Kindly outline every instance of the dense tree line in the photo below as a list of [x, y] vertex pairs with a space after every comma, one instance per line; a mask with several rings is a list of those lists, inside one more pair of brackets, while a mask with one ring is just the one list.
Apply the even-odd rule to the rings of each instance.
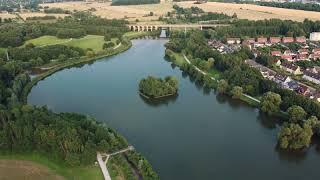
[[56, 36], [60, 38], [77, 38], [82, 37], [88, 34], [97, 35], [103, 35], [108, 34], [113, 37], [120, 37], [129, 30], [126, 25], [128, 22], [123, 20], [105, 19], [95, 16], [88, 12], [78, 12], [73, 14], [73, 16], [62, 19], [58, 19], [58, 21], [54, 23], [47, 24], [35, 23], [24, 23], [26, 24], [16, 23], [4, 24], [0, 25], [0, 46], [5, 48], [10, 47], [15, 47], [20, 46], [27, 40], [39, 37], [45, 35], [49, 35]]
[[31, 62], [32, 64], [32, 60], [36, 60], [40, 57], [43, 62], [42, 64], [43, 64], [47, 63], [54, 59], [58, 59], [60, 55], [64, 55], [66, 59], [67, 58], [77, 57], [84, 56], [85, 54], [84, 50], [80, 48], [62, 45], [51, 45], [53, 46], [35, 47], [31, 48], [27, 47], [21, 48], [12, 48], [8, 50], [9, 55], [10, 59], [19, 60], [25, 62]]
[[168, 12], [167, 17], [161, 17], [160, 20], [164, 21], [171, 24], [184, 23], [196, 23], [200, 21], [206, 21], [211, 22], [209, 21], [224, 20], [230, 20], [232, 17], [222, 13], [218, 13], [210, 12], [206, 13], [201, 9], [197, 7], [185, 8], [181, 7], [177, 5], [173, 5], [173, 7], [175, 11], [175, 13]]
[[267, 37], [274, 36], [308, 36], [310, 32], [315, 32], [320, 31], [320, 25], [319, 21], [311, 21], [307, 19], [302, 22], [296, 22], [288, 20], [281, 20], [277, 19], [263, 20], [254, 21], [237, 19], [230, 26], [224, 27], [220, 27], [216, 28], [214, 35], [215, 38], [224, 39], [228, 37], [240, 37], [244, 39], [247, 37], [256, 37], [263, 36]]
[[160, 3], [160, 0], [112, 0], [112, 5], [133, 5], [148, 4], [155, 4]]
[[45, 8], [44, 11], [44, 13], [51, 14], [70, 14], [72, 13], [68, 10], [66, 10], [59, 8]]
[[158, 78], [151, 76], [150, 76], [145, 79], [142, 79], [139, 84], [139, 91], [144, 95], [148, 97], [155, 98], [164, 96], [173, 95], [177, 93], [178, 89], [178, 82], [176, 78], [174, 77], [169, 76], [164, 79]]

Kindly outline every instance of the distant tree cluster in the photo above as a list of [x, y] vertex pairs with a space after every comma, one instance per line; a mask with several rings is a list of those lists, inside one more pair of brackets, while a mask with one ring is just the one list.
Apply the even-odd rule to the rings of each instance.
[[202, 9], [197, 7], [185, 8], [181, 7], [177, 5], [173, 5], [173, 7], [175, 11], [174, 13], [169, 12], [167, 15], [167, 17], [161, 17], [160, 20], [165, 21], [168, 23], [172, 24], [183, 23], [196, 23], [200, 21], [205, 21], [224, 20], [230, 20], [232, 17], [222, 13], [217, 13], [211, 12], [205, 13]]
[[112, 0], [112, 5], [133, 5], [148, 4], [155, 4], [160, 3], [160, 0]]
[[26, 20], [29, 21], [33, 21], [48, 20], [53, 20], [57, 18], [54, 16], [41, 16], [43, 17], [39, 16], [35, 16], [33, 17], [27, 17]]
[[128, 22], [123, 20], [105, 19], [95, 16], [88, 12], [77, 12], [70, 17], [66, 17], [63, 19], [58, 19], [57, 22], [53, 23], [44, 24], [40, 23], [30, 23], [26, 24], [16, 23], [12, 23], [4, 24], [0, 26], [0, 47], [6, 48], [11, 47], [15, 47], [20, 46], [27, 40], [39, 37], [45, 35], [49, 35], [56, 36], [60, 38], [77, 38], [82, 37], [88, 34], [97, 35], [102, 35], [108, 34], [113, 37], [120, 37], [129, 30], [126, 25]]
[[65, 10], [61, 8], [45, 8], [44, 11], [44, 13], [51, 14], [71, 14], [71, 12], [69, 10]]
[[177, 93], [178, 89], [178, 81], [175, 77], [169, 76], [164, 79], [158, 78], [151, 76], [150, 76], [145, 79], [142, 79], [139, 84], [139, 90], [142, 94], [152, 98], [156, 98], [164, 96], [173, 95]]

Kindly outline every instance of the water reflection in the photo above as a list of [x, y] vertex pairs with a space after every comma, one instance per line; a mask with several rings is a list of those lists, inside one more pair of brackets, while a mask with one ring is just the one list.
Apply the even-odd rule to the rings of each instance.
[[145, 97], [140, 94], [139, 93], [140, 98], [148, 105], [152, 107], [167, 106], [170, 104], [174, 103], [177, 99], [179, 95], [178, 94], [166, 97], [154, 99], [151, 98], [149, 99]]
[[275, 148], [276, 153], [277, 151], [278, 157], [281, 161], [286, 161], [292, 163], [299, 164], [305, 160], [307, 156], [307, 149], [294, 151], [290, 151], [284, 150], [279, 147], [279, 145], [276, 145]]

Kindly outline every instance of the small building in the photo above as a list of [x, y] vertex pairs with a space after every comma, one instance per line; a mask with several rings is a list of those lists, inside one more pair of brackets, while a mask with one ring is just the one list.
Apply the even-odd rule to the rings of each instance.
[[293, 57], [290, 55], [283, 55], [285, 54], [281, 55], [281, 59], [282, 59], [292, 62], [293, 61]]
[[320, 48], [316, 48], [312, 50], [312, 53], [315, 54], [320, 54]]
[[269, 39], [269, 43], [274, 44], [282, 42], [281, 41], [281, 37], [270, 37]]
[[302, 74], [300, 67], [293, 64], [291, 63], [283, 62], [280, 64], [280, 68], [286, 71], [295, 75], [299, 75]]
[[298, 52], [299, 54], [308, 55], [309, 54], [309, 50], [307, 49], [299, 49]]
[[240, 44], [241, 42], [240, 38], [227, 38], [227, 43], [230, 44]]
[[281, 51], [271, 51], [271, 55], [274, 56], [281, 57], [282, 54]]
[[290, 77], [288, 76], [283, 75], [279, 74], [276, 74], [274, 78], [274, 82], [275, 82], [283, 88], [289, 88], [288, 85], [289, 82], [292, 81]]
[[310, 34], [310, 41], [320, 41], [320, 32], [313, 32], [311, 33]]
[[281, 64], [281, 60], [280, 59], [276, 59], [275, 58], [274, 63], [276, 66], [280, 66]]
[[296, 81], [292, 80], [293, 81], [289, 81], [287, 84], [289, 89], [294, 91], [298, 89], [299, 87], [299, 85]]
[[313, 61], [320, 60], [320, 54], [310, 54], [309, 57], [310, 60], [315, 60]]
[[282, 40], [283, 43], [293, 43], [294, 42], [294, 38], [292, 37], [283, 37]]
[[307, 86], [299, 84], [299, 86], [296, 90], [296, 92], [300, 94], [305, 96], [310, 93], [310, 90]]
[[298, 61], [309, 60], [309, 56], [305, 54], [299, 54], [297, 57], [297, 59]]
[[258, 37], [256, 42], [259, 44], [266, 44], [267, 42], [267, 38], [263, 37]]
[[295, 42], [302, 43], [306, 43], [306, 37], [302, 36], [298, 37], [296, 37], [295, 40]]

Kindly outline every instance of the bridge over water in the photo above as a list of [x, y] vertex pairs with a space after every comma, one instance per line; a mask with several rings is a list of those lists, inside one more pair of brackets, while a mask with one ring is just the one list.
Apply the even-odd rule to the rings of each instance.
[[217, 27], [228, 26], [228, 24], [159, 24], [155, 25], [149, 24], [138, 24], [132, 25], [134, 24], [129, 24], [128, 26], [131, 31], [153, 31], [161, 29], [170, 29], [168, 30], [177, 29], [200, 29], [200, 30], [204, 29], [213, 28]]

